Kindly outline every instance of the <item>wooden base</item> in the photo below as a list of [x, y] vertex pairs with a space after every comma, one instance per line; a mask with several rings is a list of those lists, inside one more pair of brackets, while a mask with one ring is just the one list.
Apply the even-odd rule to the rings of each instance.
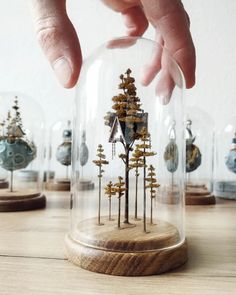
[[45, 208], [46, 204], [46, 197], [39, 192], [37, 192], [30, 190], [23, 190], [23, 191], [16, 192], [18, 191], [12, 192], [8, 191], [2, 192], [1, 190], [0, 195], [0, 212], [8, 212], [23, 211], [39, 209]]
[[49, 182], [48, 181], [45, 185], [46, 190], [53, 191], [70, 191], [70, 182], [67, 178], [67, 180], [60, 180]]
[[9, 182], [5, 180], [0, 180], [0, 189], [5, 189], [9, 187]]
[[139, 276], [159, 274], [173, 269], [183, 264], [187, 261], [187, 247], [186, 242], [180, 244], [180, 239], [178, 231], [173, 225], [163, 221], [157, 221], [157, 224], [147, 224], [148, 233], [143, 232], [142, 225], [142, 221], [135, 221], [135, 226], [127, 227], [123, 224], [121, 229], [117, 229], [116, 221], [109, 221], [103, 218], [105, 224], [100, 226], [96, 224], [96, 219], [86, 220], [78, 225], [76, 241], [69, 236], [66, 237], [66, 244], [67, 258], [75, 264], [85, 269], [96, 272], [113, 275], [128, 276]]
[[227, 181], [221, 180], [223, 181], [216, 181], [214, 184], [214, 190], [215, 196], [220, 198], [236, 200], [236, 181]]
[[215, 196], [208, 191], [206, 187], [202, 187], [196, 186], [197, 187], [192, 186], [188, 186], [185, 192], [185, 201], [186, 205], [213, 205], [216, 203]]
[[93, 190], [95, 186], [94, 187], [94, 183], [90, 180], [80, 180], [78, 183], [78, 190]]

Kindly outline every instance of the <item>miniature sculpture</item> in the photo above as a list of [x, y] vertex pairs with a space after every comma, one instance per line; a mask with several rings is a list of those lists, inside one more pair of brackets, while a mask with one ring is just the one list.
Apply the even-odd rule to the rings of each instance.
[[[116, 112], [108, 112], [105, 118], [105, 124], [111, 128], [109, 140], [113, 145], [113, 157], [114, 155], [114, 143], [120, 142], [124, 148], [124, 153], [119, 155], [120, 159], [124, 162], [125, 168], [125, 201], [124, 224], [131, 226], [135, 226], [129, 222], [129, 174], [131, 169], [136, 168], [143, 167], [143, 228], [144, 232], [147, 232], [146, 225], [146, 158], [155, 155], [155, 153], [150, 151], [151, 146], [150, 141], [150, 135], [147, 130], [148, 120], [148, 114], [143, 111], [140, 107], [141, 107], [140, 99], [136, 95], [135, 79], [131, 75], [131, 71], [129, 68], [124, 75], [120, 75], [121, 82], [118, 88], [123, 90], [123, 92], [112, 98], [113, 103], [112, 109]], [[136, 178], [135, 217], [137, 220], [137, 191], [138, 193], [137, 184], [138, 173], [136, 169]], [[132, 158], [130, 160], [130, 152], [133, 151], [133, 146], [136, 140], [141, 140], [141, 144], [136, 144], [136, 148]]]
[[89, 154], [88, 148], [86, 144], [86, 133], [87, 132], [83, 131], [82, 136], [82, 142], [80, 146], [80, 154], [79, 152], [80, 158], [80, 163], [81, 167], [85, 166], [88, 160]]
[[150, 214], [150, 223], [153, 224], [153, 201], [156, 196], [156, 192], [155, 188], [158, 188], [160, 186], [157, 182], [156, 178], [154, 177], [156, 176], [155, 169], [151, 164], [148, 169], [149, 173], [148, 172], [148, 176], [145, 180], [150, 184], [146, 185], [146, 188], [150, 188], [150, 197], [151, 201]]
[[194, 137], [193, 137], [191, 129], [192, 121], [190, 120], [187, 121], [186, 132], [187, 133], [186, 140], [186, 171], [187, 173], [192, 172], [198, 168], [201, 164], [201, 153], [199, 149], [194, 143], [194, 142], [196, 138]]
[[174, 120], [168, 132], [169, 142], [165, 148], [164, 155], [164, 159], [166, 166], [167, 170], [171, 173], [171, 182], [168, 189], [168, 192], [165, 199], [163, 199], [163, 202], [170, 203], [177, 203], [178, 201], [178, 191], [175, 190], [174, 177], [174, 173], [177, 171], [179, 162], [179, 154], [178, 147], [176, 143], [176, 132], [175, 127], [176, 123]]
[[172, 126], [169, 132], [169, 137], [170, 141], [166, 147], [165, 150], [164, 154], [164, 158], [166, 165], [168, 171], [172, 173], [173, 173], [177, 170], [178, 166], [178, 148], [176, 142], [175, 126], [175, 122], [173, 122]]
[[19, 98], [15, 97], [13, 108], [14, 114], [9, 111], [6, 121], [2, 122], [1, 126], [0, 147], [0, 166], [5, 169], [11, 172], [10, 185], [10, 191], [13, 192], [13, 171], [25, 168], [29, 165], [29, 163], [35, 159], [36, 155], [36, 148], [33, 142], [28, 140], [24, 131], [23, 130], [23, 126], [18, 104], [18, 99]]
[[81, 190], [90, 190], [94, 189], [94, 184], [91, 180], [87, 179], [84, 179], [83, 171], [83, 167], [87, 164], [89, 157], [89, 151], [86, 142], [86, 134], [85, 129], [82, 133], [81, 145], [80, 143], [80, 145], [78, 155], [79, 153], [79, 162], [81, 167], [80, 172], [80, 179], [78, 184], [78, 188]]
[[232, 171], [230, 172], [236, 173], [236, 133], [232, 140], [232, 143], [231, 148], [226, 157], [225, 158], [225, 164], [229, 171]]
[[97, 155], [98, 159], [93, 161], [94, 164], [99, 167], [99, 172], [98, 176], [99, 182], [99, 190], [98, 211], [98, 221], [97, 219], [98, 225], [103, 225], [103, 223], [101, 223], [101, 180], [102, 176], [105, 171], [102, 168], [103, 165], [106, 165], [110, 163], [104, 159], [107, 157], [103, 154], [104, 150], [101, 144], [99, 144], [98, 147], [97, 151]]
[[136, 88], [134, 84], [135, 81], [133, 77], [130, 76], [132, 70], [128, 69], [126, 72], [126, 76], [122, 75], [120, 76], [121, 82], [118, 87], [124, 91], [118, 95], [113, 97], [112, 100], [114, 104], [112, 108], [115, 112], [109, 112], [105, 118], [105, 124], [111, 127], [109, 142], [114, 143], [120, 142], [124, 148], [124, 153], [119, 155], [124, 163], [125, 167], [125, 189], [126, 187], [125, 196], [125, 218], [124, 223], [129, 224], [129, 175], [130, 169], [129, 165], [130, 157], [130, 153], [133, 149], [132, 148], [134, 142], [140, 138], [140, 132], [142, 128], [147, 126], [147, 118], [148, 114], [143, 112], [140, 107], [140, 99], [136, 95]]
[[[66, 239], [67, 256], [70, 261], [85, 269], [106, 274], [131, 276], [156, 274], [170, 270], [183, 264], [187, 258], [186, 246], [183, 226], [184, 202], [183, 182], [184, 178], [183, 163], [183, 145], [178, 145], [179, 154], [174, 156], [170, 173], [167, 171], [163, 156], [159, 157], [159, 152], [162, 156], [168, 141], [166, 130], [167, 125], [172, 123], [174, 118], [177, 124], [172, 126], [176, 131], [176, 145], [180, 140], [184, 130], [183, 121], [182, 92], [184, 85], [182, 73], [177, 80], [179, 68], [174, 61], [161, 63], [157, 73], [150, 65], [150, 61], [158, 54], [165, 51], [164, 47], [157, 48], [157, 43], [141, 39], [131, 38], [128, 43], [122, 43], [118, 38], [117, 47], [113, 46], [112, 42], [103, 47], [85, 63], [81, 75], [81, 79], [77, 86], [75, 129], [75, 142], [79, 142], [74, 153], [77, 165], [73, 165], [72, 212], [72, 227]], [[170, 75], [173, 91], [170, 95], [170, 103], [163, 104], [157, 88], [162, 86], [162, 74], [167, 70]], [[80, 163], [81, 141], [88, 146], [89, 154], [88, 163], [83, 166], [83, 176]], [[172, 189], [171, 176], [177, 168], [174, 180], [174, 191], [176, 195], [176, 202], [170, 205], [163, 201]], [[82, 177], [88, 177], [95, 182], [94, 190], [81, 190], [79, 183]], [[169, 136], [173, 148], [175, 141], [172, 131]], [[170, 58], [170, 54], [165, 54], [165, 60]], [[87, 142], [83, 139], [86, 130]], [[130, 63], [134, 69], [128, 68]]]
[[72, 132], [70, 126], [70, 121], [68, 121], [68, 129], [64, 130], [63, 133], [63, 143], [58, 146], [56, 153], [56, 157], [57, 161], [61, 163], [62, 165], [66, 166], [66, 177], [68, 180], [68, 166], [72, 165], [71, 164], [71, 150]]
[[[50, 133], [50, 140], [48, 148], [48, 164], [46, 176], [46, 181], [45, 188], [50, 191], [70, 191], [70, 175], [69, 173], [72, 160], [72, 138], [71, 121], [69, 120], [58, 121], [52, 125]], [[62, 135], [62, 143], [59, 141]]]
[[[15, 96], [14, 103], [10, 112], [8, 110], [7, 119], [2, 122], [0, 126], [0, 167], [10, 172], [9, 186], [1, 187], [0, 194], [0, 210], [1, 212], [33, 210], [35, 209], [44, 208], [46, 204], [46, 200], [45, 196], [41, 194], [40, 186], [39, 171], [37, 170], [32, 170], [31, 164], [36, 157], [38, 151], [38, 157], [40, 160], [40, 154], [41, 148], [37, 151], [36, 146], [33, 141], [29, 139], [29, 135], [33, 138], [33, 129], [29, 129], [31, 123], [26, 120], [30, 117], [26, 113], [25, 116], [24, 123], [22, 119], [17, 96]], [[29, 167], [31, 168], [27, 170], [23, 168]], [[40, 147], [40, 143], [37, 141], [38, 146]], [[17, 169], [19, 173], [14, 173]], [[41, 131], [41, 127], [37, 130]], [[42, 125], [39, 120], [39, 125]]]

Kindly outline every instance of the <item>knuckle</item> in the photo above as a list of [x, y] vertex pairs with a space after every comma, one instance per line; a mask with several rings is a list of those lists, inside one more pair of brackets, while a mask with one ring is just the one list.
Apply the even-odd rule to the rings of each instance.
[[38, 40], [42, 48], [46, 51], [56, 44], [61, 41], [60, 40], [62, 35], [62, 33], [59, 26], [50, 18], [51, 19], [46, 19], [40, 20], [37, 24], [37, 28], [36, 32]]

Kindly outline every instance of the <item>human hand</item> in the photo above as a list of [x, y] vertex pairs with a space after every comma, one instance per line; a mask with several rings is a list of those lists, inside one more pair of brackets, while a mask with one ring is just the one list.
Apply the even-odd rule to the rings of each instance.
[[[122, 13], [127, 30], [127, 36], [142, 36], [148, 27], [149, 22], [153, 25], [156, 31], [156, 41], [162, 44], [166, 47], [177, 62], [183, 71], [187, 88], [191, 88], [195, 82], [195, 51], [191, 36], [189, 29], [189, 19], [180, 0], [102, 0], [107, 6], [116, 11]], [[82, 62], [82, 56], [78, 37], [75, 30], [66, 13], [66, 0], [30, 0], [37, 34], [41, 46], [53, 68], [58, 79], [63, 86], [67, 88], [73, 87], [77, 82]], [[157, 70], [154, 63], [153, 72]]]

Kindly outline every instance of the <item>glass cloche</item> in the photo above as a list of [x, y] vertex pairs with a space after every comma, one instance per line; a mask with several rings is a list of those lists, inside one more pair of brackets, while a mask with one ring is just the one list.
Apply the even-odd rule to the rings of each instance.
[[70, 191], [71, 163], [71, 153], [72, 137], [71, 120], [62, 119], [54, 123], [50, 129], [48, 151], [47, 157], [48, 163], [48, 168], [46, 172], [46, 183], [45, 187], [47, 190], [64, 191]]
[[207, 205], [215, 203], [215, 198], [212, 192], [213, 188], [213, 162], [214, 158], [213, 154], [214, 140], [214, 123], [211, 117], [204, 111], [196, 107], [189, 107], [187, 110], [186, 128], [185, 132], [186, 140], [186, 183], [185, 187], [186, 193], [185, 195], [186, 199], [185, 201], [187, 205]]
[[[187, 258], [184, 228], [184, 203], [183, 190], [184, 170], [183, 155], [184, 143], [183, 98], [184, 82], [182, 74], [178, 66], [165, 49], [156, 43], [147, 39], [126, 37], [110, 41], [99, 48], [84, 62], [77, 87], [73, 140], [71, 229], [66, 239], [66, 244], [68, 259], [81, 267], [92, 271], [117, 275], [144, 275], [155, 274], [167, 271], [183, 264]], [[81, 146], [86, 139], [87, 150], [89, 157], [85, 164], [81, 165], [81, 160], [84, 156]], [[94, 185], [94, 189], [80, 183], [85, 179]]]
[[45, 207], [46, 201], [45, 197], [42, 193], [42, 181], [43, 173], [42, 169], [43, 157], [43, 144], [44, 124], [42, 111], [39, 105], [32, 99], [23, 94], [18, 94], [10, 92], [0, 93], [0, 129], [0, 162], [1, 172], [4, 171], [4, 180], [9, 185], [4, 189], [0, 189], [0, 211], [15, 211], [36, 209]]
[[228, 118], [228, 122], [222, 126], [217, 129], [215, 143], [215, 157], [216, 157], [214, 173], [214, 192], [217, 197], [221, 197], [231, 199], [236, 199], [236, 116]]

